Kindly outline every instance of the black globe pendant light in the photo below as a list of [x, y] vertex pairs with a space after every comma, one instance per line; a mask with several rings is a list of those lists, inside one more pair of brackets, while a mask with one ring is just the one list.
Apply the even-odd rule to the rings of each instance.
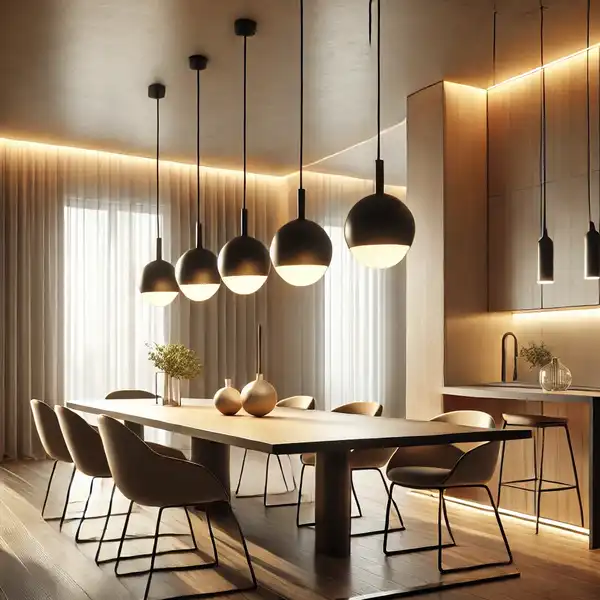
[[160, 100], [165, 97], [166, 89], [162, 83], [153, 83], [148, 88], [148, 94], [149, 98], [156, 100], [156, 212], [157, 226], [156, 259], [145, 266], [141, 277], [140, 290], [142, 297], [152, 305], [162, 307], [167, 306], [177, 297], [179, 290], [175, 275], [174, 266], [162, 259], [162, 239], [160, 235], [160, 106]]
[[192, 301], [205, 301], [212, 297], [218, 291], [221, 282], [217, 265], [217, 256], [209, 250], [203, 247], [202, 223], [200, 217], [200, 202], [201, 198], [200, 177], [200, 72], [206, 69], [209, 60], [204, 55], [194, 55], [189, 57], [189, 67], [196, 72], [196, 157], [197, 214], [196, 247], [189, 250], [180, 257], [175, 268], [176, 278], [182, 293]]
[[586, 81], [587, 103], [586, 117], [587, 131], [587, 195], [588, 207], [589, 229], [584, 238], [584, 278], [587, 280], [596, 280], [600, 279], [600, 234], [596, 229], [592, 216], [591, 199], [592, 184], [591, 179], [592, 170], [591, 167], [591, 143], [590, 114], [591, 110], [590, 103], [590, 82], [589, 61], [591, 0], [587, 1], [587, 18], [586, 59]]
[[544, 15], [545, 7], [540, 0], [540, 55], [541, 77], [541, 118], [540, 141], [540, 220], [541, 236], [538, 241], [538, 277], [537, 282], [542, 285], [554, 283], [554, 247], [552, 239], [548, 236], [547, 225], [547, 215], [546, 170], [547, 166], [546, 155], [546, 82], [544, 63]]
[[257, 26], [255, 21], [248, 19], [236, 19], [235, 24], [235, 34], [244, 39], [243, 54], [243, 165], [244, 172], [243, 191], [243, 207], [241, 211], [241, 235], [227, 242], [220, 252], [218, 258], [218, 270], [226, 286], [236, 294], [247, 295], [254, 293], [259, 290], [266, 281], [269, 274], [271, 261], [266, 247], [258, 240], [248, 235], [248, 214], [246, 206], [247, 194], [247, 38], [255, 35]]
[[300, 0], [300, 140], [299, 165], [298, 218], [284, 225], [276, 234], [272, 241], [270, 249], [271, 259], [277, 273], [288, 283], [295, 286], [308, 286], [313, 284], [323, 277], [331, 262], [332, 254], [332, 244], [330, 238], [321, 226], [305, 217], [305, 191], [303, 187], [303, 148], [304, 102], [304, 0]]
[[[347, 245], [356, 259], [365, 266], [382, 269], [389, 268], [399, 263], [405, 257], [413, 242], [415, 234], [415, 224], [413, 215], [407, 206], [399, 199], [384, 192], [384, 163], [381, 157], [381, 0], [377, 1], [377, 149], [375, 193], [363, 198], [355, 204], [348, 214], [345, 224], [344, 232]], [[374, 0], [370, 0], [370, 11]]]

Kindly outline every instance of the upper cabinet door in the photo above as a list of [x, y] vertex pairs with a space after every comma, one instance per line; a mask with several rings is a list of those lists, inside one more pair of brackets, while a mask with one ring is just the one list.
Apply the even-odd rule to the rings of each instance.
[[[555, 284], [541, 286], [537, 284], [537, 241], [540, 235], [540, 146], [541, 76], [539, 72], [493, 89], [489, 93], [489, 294], [489, 310], [519, 310], [597, 305], [599, 301], [599, 282], [585, 280], [583, 274], [583, 241], [588, 226], [587, 181], [586, 58], [583, 54], [557, 64], [546, 70], [547, 192], [547, 213], [548, 233], [554, 242], [555, 260]], [[592, 158], [592, 217], [598, 226], [597, 146], [598, 106], [597, 96], [598, 74], [597, 50], [590, 54]]]

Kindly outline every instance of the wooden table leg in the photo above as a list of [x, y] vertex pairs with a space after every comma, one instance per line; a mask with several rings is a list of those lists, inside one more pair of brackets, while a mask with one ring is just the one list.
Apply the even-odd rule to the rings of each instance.
[[317, 553], [335, 557], [348, 557], [350, 553], [351, 511], [351, 475], [349, 465], [349, 451], [329, 451], [317, 453], [316, 464], [316, 489], [315, 510], [316, 538], [315, 549]]
[[230, 476], [230, 449], [229, 445], [207, 440], [191, 437], [191, 460], [208, 468], [221, 482], [224, 486], [226, 490], [231, 491]]
[[124, 421], [124, 425], [142, 439], [144, 439], [144, 426], [138, 423], [133, 422], [129, 421]]
[[596, 549], [600, 548], [600, 489], [597, 488], [600, 486], [600, 398], [593, 398], [590, 403], [590, 427], [589, 450], [590, 453], [589, 462], [589, 549]]

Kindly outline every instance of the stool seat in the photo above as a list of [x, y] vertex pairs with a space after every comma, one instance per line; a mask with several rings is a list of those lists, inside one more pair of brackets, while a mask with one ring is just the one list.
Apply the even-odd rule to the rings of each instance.
[[536, 428], [560, 426], [564, 426], [568, 424], [568, 420], [569, 419], [557, 416], [548, 416], [532, 414], [502, 414], [503, 418], [507, 425], [514, 426], [520, 426]]

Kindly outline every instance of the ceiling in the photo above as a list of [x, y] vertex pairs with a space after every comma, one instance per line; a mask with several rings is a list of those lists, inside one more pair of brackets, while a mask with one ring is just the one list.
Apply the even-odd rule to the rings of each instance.
[[[249, 168], [257, 173], [286, 174], [298, 168], [298, 0], [9, 0], [0, 0], [0, 135], [149, 156], [154, 152], [154, 103], [147, 98], [147, 85], [156, 79], [167, 84], [167, 96], [162, 105], [163, 157], [188, 162], [195, 161], [195, 77], [186, 64], [189, 54], [204, 53], [211, 59], [208, 69], [202, 76], [202, 147], [204, 164], [232, 168], [241, 167], [241, 113], [242, 43], [233, 33], [233, 21], [242, 15], [258, 20], [258, 35], [249, 41]], [[306, 0], [306, 118], [305, 163], [314, 163], [375, 135], [374, 50], [368, 43], [368, 0]], [[384, 0], [383, 128], [403, 122], [407, 95], [441, 79], [485, 87], [491, 82], [491, 28], [492, 0]], [[535, 67], [539, 56], [537, 0], [498, 0], [498, 79]], [[585, 46], [585, 0], [548, 0], [546, 56], [551, 60]], [[320, 163], [315, 169], [370, 178], [373, 168], [372, 142]], [[388, 167], [393, 183], [405, 184], [405, 128], [401, 125], [387, 134], [384, 149], [392, 159]], [[594, 7], [594, 41], [600, 9]]]

